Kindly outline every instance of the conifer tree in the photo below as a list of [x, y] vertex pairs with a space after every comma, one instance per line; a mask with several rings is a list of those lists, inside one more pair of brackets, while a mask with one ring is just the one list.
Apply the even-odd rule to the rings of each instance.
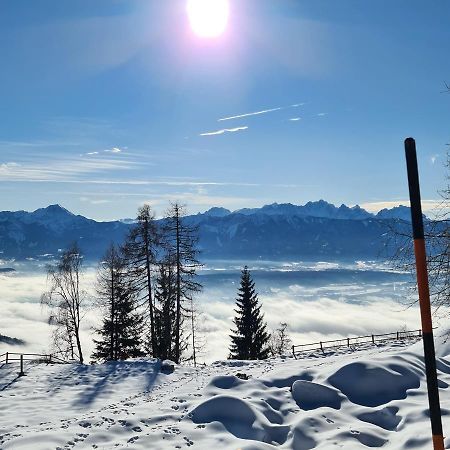
[[173, 255], [175, 272], [176, 300], [175, 338], [174, 349], [174, 358], [175, 362], [179, 363], [183, 352], [187, 347], [183, 341], [183, 323], [185, 316], [189, 316], [189, 310], [185, 305], [189, 305], [191, 299], [194, 294], [203, 288], [196, 280], [196, 271], [201, 265], [197, 258], [198, 252], [196, 245], [198, 241], [198, 232], [197, 228], [188, 224], [185, 218], [186, 213], [183, 206], [177, 203], [173, 203], [168, 213], [165, 222], [164, 234], [165, 246], [168, 253]]
[[143, 317], [148, 330], [147, 337], [147, 350], [150, 355], [156, 357], [157, 355], [157, 339], [155, 329], [155, 320], [153, 282], [155, 268], [157, 264], [157, 256], [160, 243], [160, 232], [154, 218], [154, 215], [149, 205], [146, 204], [142, 207], [138, 209], [137, 222], [130, 232], [125, 243], [123, 252], [125, 256], [127, 267], [127, 274], [139, 299], [138, 306], [144, 309]]
[[155, 331], [157, 339], [157, 356], [161, 359], [174, 359], [174, 345], [176, 334], [176, 278], [174, 268], [170, 261], [166, 261], [160, 265], [157, 279], [155, 285]]
[[229, 359], [254, 360], [266, 359], [269, 355], [270, 351], [268, 345], [270, 337], [266, 329], [267, 328], [255, 288], [255, 285], [247, 266], [245, 266], [241, 274], [240, 286], [236, 303], [237, 309], [235, 309], [236, 315], [233, 321], [236, 329], [232, 330], [230, 352]]
[[125, 267], [124, 260], [115, 247], [111, 245], [99, 267], [97, 285], [97, 291], [99, 298], [99, 304], [104, 312], [102, 328], [98, 330], [100, 340], [94, 340], [96, 347], [93, 358], [102, 361], [127, 359], [133, 357], [142, 356], [140, 334], [142, 323], [142, 319], [136, 311], [135, 303], [136, 298], [129, 280], [125, 275]]

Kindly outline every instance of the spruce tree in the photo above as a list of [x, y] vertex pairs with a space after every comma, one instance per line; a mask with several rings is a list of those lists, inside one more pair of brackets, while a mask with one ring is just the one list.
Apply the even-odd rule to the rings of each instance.
[[235, 309], [236, 315], [233, 321], [236, 328], [232, 330], [230, 352], [229, 359], [254, 360], [266, 359], [270, 354], [268, 343], [270, 336], [266, 330], [267, 326], [262, 313], [257, 294], [255, 290], [255, 285], [247, 266], [245, 266], [241, 274], [240, 286], [236, 303], [237, 309]]
[[111, 245], [98, 269], [97, 292], [99, 299], [99, 304], [104, 313], [102, 327], [97, 331], [100, 337], [99, 341], [95, 339], [96, 349], [92, 358], [102, 361], [127, 359], [133, 357], [142, 356], [140, 336], [142, 324], [142, 319], [136, 311], [136, 299], [134, 291], [125, 274], [125, 265], [122, 257], [113, 244]]
[[174, 359], [174, 345], [176, 334], [176, 279], [174, 267], [170, 262], [165, 262], [160, 265], [159, 271], [155, 285], [155, 331], [157, 342], [157, 356], [161, 359]]

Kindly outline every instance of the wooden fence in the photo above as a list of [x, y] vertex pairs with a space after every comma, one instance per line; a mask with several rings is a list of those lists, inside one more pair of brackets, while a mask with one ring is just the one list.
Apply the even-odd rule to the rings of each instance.
[[391, 333], [353, 337], [349, 337], [344, 339], [323, 341], [314, 343], [295, 345], [292, 346], [292, 353], [295, 358], [302, 353], [320, 351], [324, 354], [326, 350], [333, 350], [341, 348], [349, 348], [357, 345], [382, 343], [396, 341], [412, 339], [420, 339], [422, 336], [422, 330], [414, 330], [410, 331], [399, 331]]
[[24, 375], [24, 361], [32, 361], [36, 363], [55, 364], [67, 364], [70, 362], [60, 358], [54, 354], [43, 354], [23, 353], [7, 352], [0, 355], [0, 368], [3, 364], [20, 363], [20, 370], [19, 374], [20, 376]]

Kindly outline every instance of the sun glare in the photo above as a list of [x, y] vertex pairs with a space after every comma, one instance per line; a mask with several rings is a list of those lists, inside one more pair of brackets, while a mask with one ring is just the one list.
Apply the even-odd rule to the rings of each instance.
[[191, 27], [194, 33], [200, 37], [205, 38], [214, 38], [223, 34], [227, 27], [229, 15], [229, 0], [187, 0], [187, 13]]

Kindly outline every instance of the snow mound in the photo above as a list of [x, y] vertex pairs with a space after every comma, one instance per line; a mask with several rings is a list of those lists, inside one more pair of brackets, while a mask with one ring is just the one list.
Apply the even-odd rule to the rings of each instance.
[[336, 390], [323, 385], [314, 383], [312, 382], [299, 380], [294, 382], [292, 386], [292, 396], [302, 410], [311, 410], [323, 407], [328, 407], [336, 409], [340, 409], [342, 400], [343, 397]]
[[373, 407], [386, 404], [393, 400], [406, 398], [408, 389], [416, 389], [420, 387], [420, 375], [404, 365], [394, 364], [389, 364], [385, 366], [373, 363], [355, 362], [341, 368], [333, 375], [328, 378], [328, 382], [333, 386], [341, 391], [352, 402], [360, 405]]
[[299, 375], [286, 376], [288, 377], [275, 378], [271, 380], [265, 381], [264, 384], [269, 387], [278, 387], [276, 388], [290, 387], [297, 381], [311, 381], [315, 378], [312, 373], [308, 371], [304, 371]]
[[244, 382], [235, 376], [230, 375], [232, 376], [217, 376], [212, 379], [209, 386], [214, 387], [220, 389], [226, 390], [234, 388], [244, 383]]
[[384, 429], [391, 431], [395, 430], [401, 421], [402, 417], [397, 415], [399, 408], [397, 407], [385, 407], [385, 408], [371, 412], [362, 413], [357, 416], [359, 420], [369, 423], [371, 423]]
[[231, 433], [237, 437], [243, 439], [262, 440], [264, 437], [264, 430], [257, 420], [256, 412], [250, 407], [248, 403], [238, 398], [224, 395], [214, 397], [202, 403], [192, 411], [191, 416], [193, 423], [200, 424], [210, 423], [216, 421], [222, 423], [225, 428]]
[[240, 439], [253, 440], [273, 444], [283, 444], [287, 439], [288, 434], [290, 430], [289, 426], [285, 426], [276, 424], [271, 424], [267, 417], [249, 403], [238, 398], [226, 395], [216, 396], [202, 403], [191, 412], [190, 416], [193, 422], [197, 424], [204, 424], [218, 422], [223, 428], [236, 437]]

